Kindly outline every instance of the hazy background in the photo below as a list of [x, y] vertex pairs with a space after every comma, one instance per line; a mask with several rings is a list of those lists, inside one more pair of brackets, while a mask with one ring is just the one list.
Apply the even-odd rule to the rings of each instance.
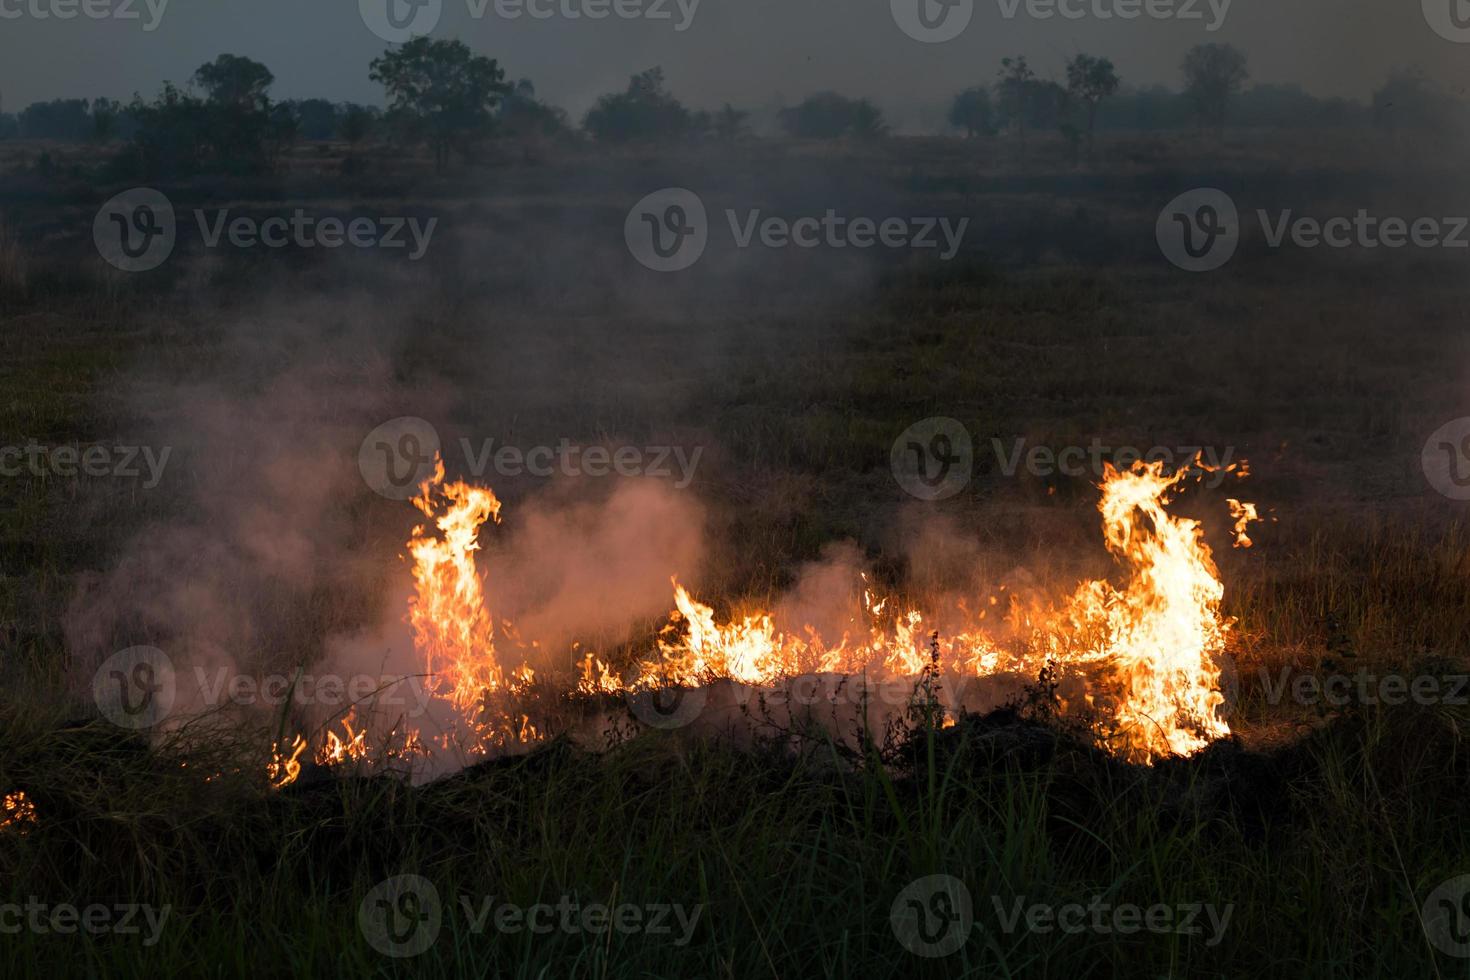
[[[1182, 54], [1195, 43], [1227, 42], [1242, 48], [1250, 59], [1251, 83], [1297, 82], [1316, 95], [1364, 98], [1396, 67], [1419, 66], [1453, 92], [1463, 92], [1470, 73], [1470, 49], [1435, 35], [1414, 0], [1235, 0], [1218, 31], [1205, 29], [1213, 16], [1206, 0], [1197, 3], [1201, 21], [1031, 20], [1022, 9], [1011, 21], [1002, 16], [999, 0], [978, 0], [969, 28], [954, 41], [935, 45], [912, 41], [897, 28], [886, 0], [701, 0], [688, 31], [675, 31], [680, 15], [670, 0], [671, 20], [505, 20], [495, 15], [492, 2], [481, 20], [470, 17], [466, 0], [446, 0], [434, 37], [463, 39], [477, 51], [499, 59], [510, 78], [530, 77], [543, 97], [579, 116], [600, 93], [623, 89], [629, 74], [657, 64], [665, 67], [670, 89], [687, 104], [759, 106], [781, 98], [793, 103], [821, 88], [873, 99], [899, 117], [907, 107], [945, 102], [959, 88], [993, 80], [1000, 57], [1025, 53], [1041, 77], [1059, 77], [1064, 60], [1079, 50], [1113, 59], [1126, 85], [1177, 84]], [[352, 0], [313, 4], [280, 0], [224, 5], [171, 2], [151, 34], [142, 28], [151, 17], [143, 0], [135, 0], [140, 20], [36, 19], [30, 5], [51, 0], [5, 0], [0, 9], [19, 18], [0, 19], [0, 90], [6, 111], [15, 112], [33, 101], [103, 95], [125, 99], [135, 91], [150, 97], [166, 78], [183, 84], [200, 64], [226, 51], [264, 61], [276, 75], [273, 97], [381, 102], [381, 88], [367, 79], [367, 64], [387, 46], [366, 28]]]

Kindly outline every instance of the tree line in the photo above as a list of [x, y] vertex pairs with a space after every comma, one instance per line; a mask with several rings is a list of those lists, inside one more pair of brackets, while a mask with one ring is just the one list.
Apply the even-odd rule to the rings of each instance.
[[[660, 67], [631, 76], [625, 90], [601, 96], [575, 127], [564, 111], [540, 100], [530, 79], [508, 82], [497, 60], [475, 53], [461, 41], [418, 38], [387, 50], [369, 65], [369, 78], [384, 87], [386, 108], [314, 99], [275, 101], [269, 94], [275, 78], [265, 64], [227, 53], [199, 67], [185, 89], [168, 81], [153, 99], [61, 99], [33, 104], [17, 115], [0, 114], [0, 137], [123, 144], [114, 162], [116, 169], [140, 176], [215, 172], [254, 173], [269, 171], [283, 151], [300, 140], [342, 140], [350, 147], [345, 166], [357, 164], [356, 145], [372, 138], [428, 147], [441, 173], [455, 156], [472, 159], [486, 138], [591, 139], [601, 143], [731, 141], [751, 136], [751, 112], [727, 104], [714, 111], [689, 109], [669, 91]], [[991, 83], [974, 85], [955, 95], [946, 122], [970, 138], [1014, 137], [1024, 148], [1029, 132], [1058, 132], [1075, 158], [1092, 154], [1098, 129], [1174, 129], [1193, 125], [1220, 130], [1226, 123], [1293, 126], [1374, 124], [1384, 128], [1451, 128], [1464, 107], [1418, 72], [1395, 72], [1366, 105], [1340, 99], [1320, 100], [1293, 86], [1244, 86], [1250, 75], [1244, 54], [1229, 44], [1202, 44], [1190, 49], [1180, 65], [1182, 88], [1127, 89], [1110, 59], [1079, 53], [1067, 61], [1062, 79], [1041, 79], [1023, 56], [1002, 58]], [[873, 101], [822, 91], [775, 113], [775, 123], [788, 136], [806, 139], [879, 139], [891, 129]]]

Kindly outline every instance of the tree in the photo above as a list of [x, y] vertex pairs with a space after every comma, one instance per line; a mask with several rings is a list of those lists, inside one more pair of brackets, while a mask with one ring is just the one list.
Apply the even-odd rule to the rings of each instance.
[[881, 110], [868, 99], [858, 99], [853, 106], [853, 117], [849, 132], [854, 137], [860, 139], [878, 139], [887, 135], [888, 127], [882, 116]]
[[955, 128], [965, 130], [967, 137], [988, 136], [995, 132], [995, 112], [988, 89], [984, 86], [976, 86], [957, 93], [951, 105], [948, 116], [948, 123]]
[[22, 136], [27, 139], [50, 139], [82, 143], [93, 135], [93, 121], [91, 117], [89, 103], [84, 99], [57, 99], [52, 101], [32, 103], [19, 114], [19, 126]]
[[687, 137], [695, 128], [695, 117], [676, 99], [664, 89], [664, 76], [661, 67], [654, 67], [630, 78], [628, 88], [622, 93], [601, 96], [584, 117], [583, 126], [595, 139], [605, 142], [647, 141]]
[[340, 108], [328, 100], [320, 98], [310, 98], [302, 100], [288, 100], [280, 104], [288, 107], [299, 123], [299, 136], [303, 139], [315, 141], [330, 140], [336, 135], [340, 124]]
[[721, 141], [732, 142], [743, 138], [749, 134], [748, 124], [749, 112], [735, 109], [731, 104], [725, 103], [721, 109], [713, 115], [711, 126], [715, 137]]
[[338, 136], [354, 148], [371, 134], [378, 121], [378, 113], [371, 108], [352, 103], [345, 103], [341, 109]]
[[848, 136], [860, 138], [878, 138], [888, 131], [881, 112], [869, 99], [851, 99], [833, 92], [821, 92], [811, 96], [795, 107], [780, 110], [779, 117], [783, 129], [793, 137], [811, 139], [832, 139]]
[[163, 91], [150, 103], [135, 95], [126, 115], [137, 125], [129, 153], [142, 175], [174, 176], [206, 172], [253, 174], [268, 171], [273, 157], [274, 137], [271, 113], [259, 106], [203, 100], [165, 81]]
[[499, 116], [499, 127], [502, 132], [519, 139], [556, 137], [566, 135], [571, 129], [564, 110], [537, 99], [534, 85], [528, 78], [519, 80], [501, 104]]
[[222, 54], [213, 61], [200, 66], [193, 76], [194, 83], [203, 89], [211, 102], [246, 109], [267, 109], [269, 104], [267, 92], [274, 81], [274, 76], [266, 66], [249, 58], [228, 54]]
[[1087, 141], [1089, 158], [1093, 151], [1097, 108], [1103, 100], [1115, 94], [1119, 87], [1120, 80], [1111, 61], [1106, 58], [1098, 58], [1079, 53], [1066, 64], [1067, 90], [1072, 99], [1086, 108]]
[[1195, 46], [1186, 55], [1182, 67], [1185, 78], [1185, 95], [1192, 105], [1200, 121], [1214, 126], [1218, 132], [1223, 126], [1230, 100], [1240, 91], [1249, 76], [1245, 54], [1228, 44], [1209, 43]]
[[437, 173], [444, 173], [448, 166], [450, 151], [457, 148], [464, 154], [474, 139], [488, 134], [493, 128], [495, 107], [510, 88], [504, 81], [504, 72], [494, 59], [474, 54], [464, 42], [416, 37], [398, 48], [389, 50], [370, 64], [370, 79], [385, 86], [391, 114], [400, 125], [400, 129], [426, 141], [432, 149]]
[[1405, 130], [1442, 130], [1447, 127], [1455, 107], [1454, 99], [1439, 88], [1420, 70], [1397, 70], [1372, 94], [1373, 125], [1390, 132]]
[[119, 123], [124, 111], [120, 103], [115, 100], [100, 97], [93, 100], [90, 110], [92, 125], [91, 139], [104, 144], [111, 141], [118, 133]]
[[1030, 68], [1024, 55], [1016, 58], [1003, 58], [998, 73], [997, 93], [1002, 118], [1014, 124], [1021, 144], [1024, 149], [1027, 117], [1034, 99], [1035, 74]]

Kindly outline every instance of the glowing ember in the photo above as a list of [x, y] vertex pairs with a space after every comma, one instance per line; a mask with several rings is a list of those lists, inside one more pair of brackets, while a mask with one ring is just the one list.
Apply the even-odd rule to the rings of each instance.
[[1233, 531], [1235, 538], [1234, 546], [1240, 548], [1251, 548], [1253, 543], [1246, 533], [1248, 527], [1251, 522], [1260, 520], [1255, 504], [1241, 501], [1232, 498], [1227, 500], [1231, 515], [1235, 520]]
[[0, 800], [0, 832], [11, 832], [25, 835], [37, 822], [37, 811], [35, 805], [24, 791], [17, 790], [7, 793]]

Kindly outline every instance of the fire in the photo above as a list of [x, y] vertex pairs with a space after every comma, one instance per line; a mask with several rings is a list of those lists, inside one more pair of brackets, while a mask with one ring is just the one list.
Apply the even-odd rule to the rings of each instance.
[[37, 822], [37, 811], [34, 803], [23, 790], [16, 790], [5, 794], [0, 800], [0, 832], [11, 832], [25, 835]]
[[267, 766], [267, 776], [273, 789], [281, 789], [293, 783], [300, 775], [302, 766], [299, 759], [307, 745], [305, 738], [298, 734], [294, 738], [289, 754], [283, 751], [279, 743], [272, 743], [271, 760]]
[[362, 759], [369, 753], [366, 741], [366, 729], [354, 730], [350, 716], [342, 720], [344, 735], [340, 736], [329, 728], [325, 740], [315, 755], [316, 764], [323, 766], [334, 765]]
[[1116, 689], [1114, 712], [1126, 756], [1142, 760], [1194, 752], [1231, 731], [1215, 710], [1224, 702], [1219, 690], [1219, 662], [1231, 624], [1219, 614], [1224, 590], [1198, 522], [1169, 515], [1164, 504], [1186, 471], [1166, 477], [1162, 463], [1139, 464], [1126, 473], [1106, 467], [1100, 508], [1107, 549], [1129, 573], [1128, 584], [1119, 590], [1103, 580], [1081, 584], [1052, 630], [1052, 642], [1072, 656], [1101, 667]]
[[1248, 527], [1251, 522], [1260, 520], [1255, 504], [1231, 498], [1227, 500], [1231, 515], [1235, 520], [1232, 530], [1235, 536], [1234, 546], [1240, 548], [1251, 548], [1253, 543], [1246, 533]]
[[[1231, 731], [1217, 713], [1221, 704], [1219, 663], [1232, 623], [1219, 612], [1225, 590], [1198, 522], [1169, 514], [1167, 505], [1192, 468], [1166, 474], [1162, 463], [1137, 463], [1127, 472], [1106, 468], [1100, 503], [1105, 546], [1124, 572], [1122, 585], [1103, 580], [1083, 582], [1062, 602], [1042, 609], [1011, 598], [1009, 639], [995, 639], [982, 621], [999, 599], [992, 595], [962, 628], [941, 636], [933, 618], [865, 589], [861, 612], [830, 642], [811, 627], [783, 633], [771, 611], [751, 610], [725, 621], [673, 579], [673, 611], [653, 650], [621, 677], [592, 652], [585, 653], [562, 689], [587, 695], [706, 683], [719, 678], [765, 687], [802, 673], [824, 672], [931, 681], [946, 673], [977, 678], [1009, 671], [1034, 676], [1044, 667], [1084, 678], [1086, 693], [1064, 707], [1084, 707], [1104, 721], [1102, 728], [1120, 755], [1138, 762], [1194, 752]], [[499, 625], [508, 650], [497, 654], [496, 627], [475, 558], [480, 530], [489, 521], [499, 521], [500, 503], [490, 490], [458, 482], [446, 484], [441, 462], [413, 502], [438, 532], [416, 526], [409, 543], [416, 589], [408, 611], [418, 649], [437, 689], [458, 708], [483, 747], [536, 740], [544, 734], [514, 701], [536, 678], [524, 655], [530, 652], [507, 622]], [[1229, 501], [1237, 547], [1251, 546], [1244, 529], [1257, 518], [1254, 504]], [[317, 758], [338, 759], [362, 748], [361, 733], [346, 728], [351, 744], [331, 733]], [[498, 657], [514, 649], [504, 667]]]
[[490, 490], [458, 482], [443, 486], [444, 468], [440, 459], [433, 477], [424, 483], [413, 504], [435, 524], [441, 536], [431, 536], [423, 526], [414, 528], [408, 546], [414, 562], [415, 595], [409, 604], [416, 647], [424, 657], [431, 681], [447, 689], [454, 705], [462, 710], [474, 704], [485, 693], [501, 689], [505, 680], [495, 658], [494, 625], [484, 600], [483, 584], [474, 561], [480, 527], [488, 520], [499, 521], [500, 502]]

